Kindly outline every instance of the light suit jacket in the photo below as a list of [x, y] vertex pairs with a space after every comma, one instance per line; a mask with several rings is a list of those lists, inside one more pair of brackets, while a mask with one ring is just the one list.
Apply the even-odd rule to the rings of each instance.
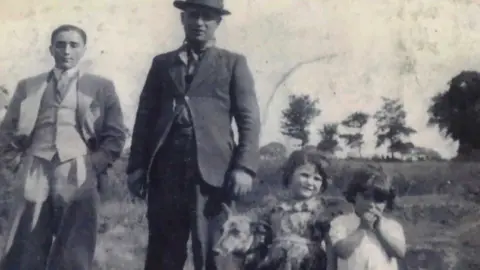
[[[90, 152], [90, 159], [97, 172], [101, 174], [121, 155], [126, 139], [126, 129], [124, 122], [122, 109], [113, 82], [102, 77], [86, 73], [80, 75], [77, 84], [77, 122], [80, 133]], [[3, 121], [0, 126], [0, 142], [3, 152], [17, 157], [23, 155], [30, 146], [32, 139], [32, 135], [38, 115], [40, 104], [48, 82], [53, 72], [47, 72], [36, 76], [24, 79], [19, 82], [9, 105]]]

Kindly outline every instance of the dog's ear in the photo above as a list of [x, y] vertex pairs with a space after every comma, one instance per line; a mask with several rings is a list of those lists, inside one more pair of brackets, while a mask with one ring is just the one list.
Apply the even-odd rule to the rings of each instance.
[[234, 214], [238, 214], [238, 211], [237, 210], [235, 201], [233, 201], [232, 203], [231, 201], [230, 208], [231, 212]]
[[232, 210], [230, 208], [226, 203], [223, 203], [221, 204], [224, 211], [227, 215], [229, 217], [233, 214]]

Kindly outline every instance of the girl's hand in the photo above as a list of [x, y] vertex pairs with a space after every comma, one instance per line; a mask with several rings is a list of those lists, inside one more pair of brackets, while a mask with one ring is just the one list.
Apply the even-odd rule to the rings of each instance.
[[371, 208], [369, 212], [374, 216], [373, 228], [376, 229], [378, 229], [379, 222], [380, 222], [383, 216], [383, 215], [382, 211], [381, 211], [376, 208]]
[[374, 207], [367, 209], [360, 217], [361, 217], [361, 224], [362, 228], [372, 230], [376, 228], [377, 224], [381, 218], [383, 213]]
[[376, 215], [374, 214], [370, 211], [366, 211], [360, 216], [361, 222], [360, 226], [364, 229], [368, 229], [369, 230], [373, 229], [373, 226], [377, 219]]

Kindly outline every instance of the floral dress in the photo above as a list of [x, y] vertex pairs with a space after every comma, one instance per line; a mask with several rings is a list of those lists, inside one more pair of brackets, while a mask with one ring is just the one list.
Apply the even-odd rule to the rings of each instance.
[[322, 246], [324, 237], [327, 233], [329, 220], [325, 206], [325, 202], [320, 198], [314, 198], [304, 201], [295, 201], [281, 200], [268, 210], [263, 218], [271, 227], [273, 240], [269, 247], [269, 251], [263, 262], [260, 265], [260, 269], [277, 270], [305, 270], [309, 269], [322, 270], [326, 268], [326, 255], [324, 246]]

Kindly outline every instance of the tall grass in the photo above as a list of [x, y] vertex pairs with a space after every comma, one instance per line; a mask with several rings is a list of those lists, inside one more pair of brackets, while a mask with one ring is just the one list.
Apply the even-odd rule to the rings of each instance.
[[[396, 215], [404, 225], [411, 249], [416, 251], [408, 263], [420, 269], [422, 256], [432, 259], [441, 257], [448, 269], [480, 269], [480, 259], [474, 255], [480, 248], [480, 237], [472, 234], [480, 235], [480, 230], [476, 224], [480, 218], [480, 180], [480, 167], [478, 163], [452, 162], [435, 162], [423, 161], [414, 163], [381, 163], [385, 170], [394, 177], [394, 182], [399, 198], [399, 205]], [[116, 269], [142, 269], [147, 239], [147, 228], [144, 202], [133, 199], [127, 190], [125, 173], [126, 158], [122, 157], [109, 170], [105, 182], [105, 191], [102, 195], [102, 203], [100, 214], [99, 240], [96, 253], [96, 270]], [[285, 159], [280, 157], [275, 159], [263, 160], [252, 192], [236, 204], [240, 211], [255, 208], [262, 204], [268, 194], [275, 194], [282, 190], [280, 169]], [[361, 161], [333, 160], [328, 170], [332, 180], [326, 195], [336, 197], [340, 196], [351, 176], [352, 169], [362, 165]], [[4, 235], [6, 220], [9, 219], [14, 186], [18, 186], [8, 168], [3, 168], [0, 172], [0, 232]]]

